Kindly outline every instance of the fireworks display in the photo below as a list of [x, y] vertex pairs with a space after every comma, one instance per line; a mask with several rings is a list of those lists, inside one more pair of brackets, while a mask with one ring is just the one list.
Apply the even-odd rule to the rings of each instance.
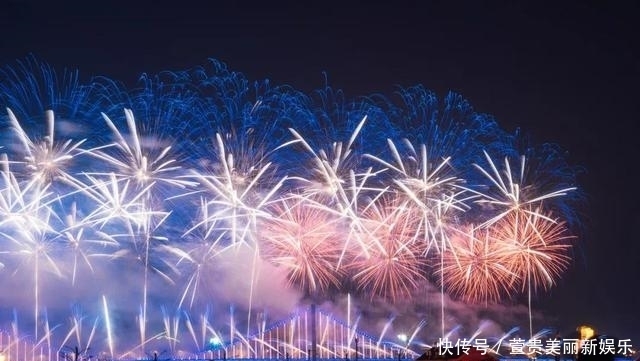
[[[138, 331], [140, 348], [160, 333], [169, 338], [174, 330], [163, 311], [164, 331], [152, 328], [149, 314], [166, 308], [203, 315], [208, 302], [226, 299], [224, 293], [244, 292], [247, 308], [259, 307], [264, 290], [255, 281], [270, 276], [284, 290], [293, 290], [319, 302], [339, 294], [352, 293], [360, 298], [392, 301], [421, 297], [420, 288], [426, 281], [439, 284], [452, 298], [482, 304], [550, 288], [569, 266], [577, 196], [575, 174], [555, 146], [524, 145], [519, 135], [503, 131], [492, 117], [476, 113], [462, 97], [453, 93], [441, 100], [422, 86], [399, 90], [392, 98], [368, 97], [350, 101], [328, 87], [307, 95], [289, 87], [272, 87], [265, 80], [252, 83], [216, 60], [203, 67], [142, 77], [138, 85], [130, 88], [108, 79], [95, 78], [83, 83], [77, 73], [59, 73], [31, 58], [0, 71], [0, 105], [5, 109], [0, 140], [0, 258], [3, 290], [17, 289], [16, 295], [5, 296], [4, 308], [30, 304], [31, 316], [21, 315], [35, 340], [51, 337], [50, 320], [54, 311], [77, 303], [96, 311], [87, 332], [106, 332], [111, 355], [118, 340], [110, 328], [118, 322]], [[130, 321], [123, 321], [125, 312], [116, 307], [123, 297], [138, 305], [139, 313]], [[236, 269], [234, 291], [218, 286], [231, 270]], [[72, 331], [78, 334], [84, 316], [74, 307]], [[203, 334], [215, 331], [204, 323]], [[59, 332], [67, 342], [72, 333]]]

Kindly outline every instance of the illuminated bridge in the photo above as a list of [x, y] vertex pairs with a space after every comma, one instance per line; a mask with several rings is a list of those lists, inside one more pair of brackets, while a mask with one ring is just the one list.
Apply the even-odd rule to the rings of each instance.
[[265, 325], [251, 335], [243, 335], [231, 326], [229, 341], [224, 343], [214, 334], [205, 350], [195, 352], [178, 349], [176, 339], [170, 350], [161, 353], [153, 352], [137, 356], [112, 357], [103, 352], [98, 355], [91, 353], [91, 346], [85, 351], [69, 347], [59, 348], [49, 348], [41, 344], [36, 344], [0, 331], [0, 361], [27, 361], [132, 360], [214, 360], [224, 361], [253, 359], [254, 360], [343, 360], [354, 361], [361, 360], [404, 359], [413, 358], [418, 355], [405, 345], [383, 340], [383, 335], [377, 337], [365, 333], [358, 329], [357, 322], [352, 325], [336, 318], [312, 306], [308, 309], [269, 326]]
[[358, 330], [356, 325], [347, 324], [322, 311], [318, 311], [312, 306], [308, 311], [291, 317], [258, 332], [253, 336], [245, 338], [239, 337], [229, 344], [216, 346], [211, 351], [216, 359], [230, 358], [235, 359], [328, 359], [383, 359], [396, 358], [400, 356], [414, 356], [413, 352], [406, 347], [367, 334]]

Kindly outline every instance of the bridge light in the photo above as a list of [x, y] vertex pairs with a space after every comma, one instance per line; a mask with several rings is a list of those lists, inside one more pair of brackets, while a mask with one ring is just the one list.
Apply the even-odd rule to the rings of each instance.
[[209, 344], [213, 346], [220, 346], [222, 343], [221, 339], [217, 336], [216, 336], [209, 338]]

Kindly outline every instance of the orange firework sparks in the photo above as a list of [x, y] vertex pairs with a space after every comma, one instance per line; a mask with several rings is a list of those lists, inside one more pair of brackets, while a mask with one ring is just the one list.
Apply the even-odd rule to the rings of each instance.
[[340, 256], [341, 246], [339, 226], [335, 218], [329, 213], [305, 203], [296, 203], [283, 200], [272, 207], [274, 217], [266, 220], [260, 230], [259, 237], [264, 245], [263, 256], [273, 263], [289, 270], [289, 282], [311, 293], [326, 290], [332, 286], [339, 286], [343, 272], [336, 268]]
[[513, 278], [514, 287], [520, 287], [524, 291], [530, 286], [535, 290], [541, 288], [545, 290], [552, 286], [569, 264], [570, 258], [567, 253], [571, 246], [569, 240], [573, 237], [568, 234], [565, 222], [555, 220], [547, 213], [537, 209], [533, 211], [519, 211], [511, 212], [491, 226], [491, 231], [495, 238], [499, 240], [506, 261], [506, 265], [517, 277]]
[[502, 240], [492, 238], [488, 230], [471, 228], [467, 231], [457, 233], [450, 239], [451, 249], [443, 253], [443, 269], [435, 271], [443, 276], [439, 278], [453, 296], [473, 303], [488, 302], [494, 302], [511, 293], [510, 285], [516, 274], [508, 267], [509, 261]]
[[359, 289], [364, 290], [374, 296], [381, 296], [393, 300], [404, 295], [411, 294], [425, 278], [426, 259], [423, 255], [423, 243], [416, 241], [420, 231], [420, 213], [407, 202], [401, 202], [394, 198], [390, 200], [384, 198], [378, 202], [372, 203], [363, 213], [366, 232], [364, 236], [367, 252], [360, 252], [348, 267], [354, 273], [353, 278]]

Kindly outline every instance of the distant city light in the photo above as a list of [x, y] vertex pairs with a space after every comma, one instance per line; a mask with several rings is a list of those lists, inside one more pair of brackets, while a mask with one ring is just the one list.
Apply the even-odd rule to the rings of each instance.
[[222, 342], [220, 338], [216, 336], [209, 338], [209, 344], [214, 346], [218, 346], [222, 344]]

